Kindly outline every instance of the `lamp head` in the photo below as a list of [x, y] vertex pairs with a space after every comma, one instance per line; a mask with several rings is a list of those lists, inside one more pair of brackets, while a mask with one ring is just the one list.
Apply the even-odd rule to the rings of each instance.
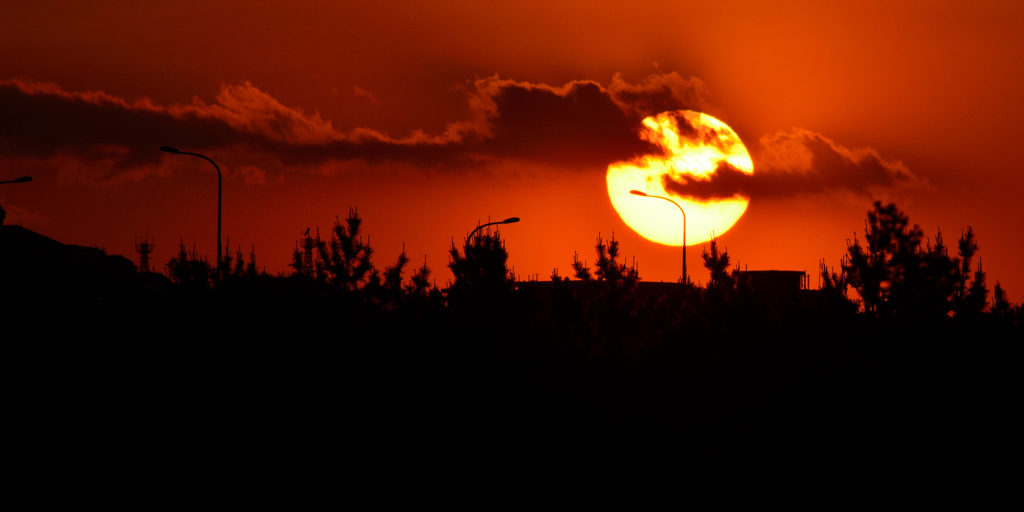
[[160, 149], [161, 151], [175, 154], [179, 154], [181, 152], [177, 149], [169, 146], [161, 146]]
[[21, 183], [28, 182], [32, 181], [33, 178], [30, 176], [22, 176], [24, 177], [20, 177], [13, 180], [14, 183]]
[[512, 217], [506, 219], [502, 221], [502, 224], [506, 224], [519, 222], [521, 220], [517, 217]]
[[630, 194], [631, 194], [639, 196], [646, 197], [649, 195], [648, 194], [642, 191], [638, 190], [630, 190]]

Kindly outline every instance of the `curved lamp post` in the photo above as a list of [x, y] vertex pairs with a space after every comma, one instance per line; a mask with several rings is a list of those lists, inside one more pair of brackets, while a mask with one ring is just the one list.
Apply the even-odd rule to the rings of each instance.
[[206, 160], [214, 166], [218, 174], [218, 203], [217, 226], [217, 255], [216, 260], [217, 276], [221, 278], [221, 255], [222, 249], [221, 244], [222, 206], [222, 174], [218, 165], [211, 159], [201, 154], [181, 151], [175, 148], [167, 146], [161, 146], [159, 150], [170, 153], [195, 156]]
[[686, 214], [682, 207], [674, 201], [668, 198], [660, 196], [650, 195], [642, 191], [636, 190], [630, 190], [630, 193], [638, 196], [662, 199], [667, 201], [678, 207], [683, 216], [683, 236], [682, 253], [683, 257], [682, 261], [683, 283], [688, 284], [688, 278], [686, 270]]
[[517, 217], [513, 217], [500, 221], [492, 222], [478, 226], [477, 228], [473, 230], [467, 238], [466, 245], [468, 246], [472, 240], [472, 236], [484, 227], [490, 226], [491, 225], [516, 223], [521, 220]]

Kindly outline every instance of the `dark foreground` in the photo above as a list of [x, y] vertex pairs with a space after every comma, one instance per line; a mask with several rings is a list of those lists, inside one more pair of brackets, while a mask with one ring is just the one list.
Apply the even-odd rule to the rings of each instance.
[[303, 276], [236, 278], [202, 290], [173, 284], [161, 275], [107, 269], [79, 274], [55, 264], [49, 277], [6, 271], [0, 320], [10, 379], [9, 436], [20, 475], [34, 481], [61, 483], [96, 479], [131, 486], [220, 486], [229, 481], [272, 482], [286, 476], [358, 487], [358, 482], [513, 481], [598, 475], [607, 480], [653, 474], [685, 486], [706, 481], [785, 481], [793, 485], [910, 483], [1008, 485], [1020, 456], [1021, 325], [1018, 319], [985, 314], [970, 318], [872, 318], [811, 293], [772, 299], [740, 294], [718, 297], [684, 287], [660, 297], [636, 298], [628, 292], [563, 284], [544, 292], [525, 286], [509, 293], [468, 296], [447, 303], [425, 295], [385, 304], [356, 293], [327, 293]]
[[364, 475], [432, 475], [442, 465], [458, 473], [495, 472], [662, 471], [702, 478], [731, 477], [772, 480], [788, 475], [803, 479], [938, 480], [1005, 480], [1019, 455], [1020, 341], [995, 328], [904, 326], [893, 327], [865, 320], [850, 325], [742, 326], [718, 333], [660, 341], [637, 357], [618, 354], [586, 358], [556, 345], [558, 340], [502, 318], [424, 326], [421, 319], [389, 319], [386, 327], [344, 325], [327, 317], [291, 317], [287, 322], [242, 316], [217, 324], [211, 311], [206, 319], [183, 316], [172, 322], [137, 322], [113, 336], [87, 337], [75, 325], [51, 331], [52, 324], [16, 341], [34, 352], [31, 371], [19, 375], [14, 393], [19, 404], [15, 422], [29, 435], [32, 471], [93, 472], [98, 459], [128, 474], [183, 470], [198, 480], [243, 474], [272, 475], [286, 468], [311, 472], [362, 470]]

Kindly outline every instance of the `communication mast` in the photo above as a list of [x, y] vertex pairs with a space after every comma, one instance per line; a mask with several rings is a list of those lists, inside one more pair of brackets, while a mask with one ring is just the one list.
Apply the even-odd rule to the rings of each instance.
[[143, 240], [136, 236], [136, 241], [135, 245], [136, 251], [140, 253], [140, 259], [139, 272], [150, 272], [149, 263], [149, 254], [153, 252], [155, 243], [149, 241], [148, 234]]
[[319, 239], [319, 227], [318, 229], [316, 238], [309, 236], [310, 229], [308, 228], [304, 233], [304, 237], [300, 242], [300, 247], [303, 251], [302, 269], [301, 271], [303, 274], [312, 276], [315, 272], [314, 251], [318, 245]]

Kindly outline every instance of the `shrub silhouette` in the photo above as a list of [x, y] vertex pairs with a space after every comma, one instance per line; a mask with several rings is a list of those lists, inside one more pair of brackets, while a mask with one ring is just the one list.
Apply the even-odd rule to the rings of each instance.
[[849, 276], [845, 268], [846, 258], [844, 257], [841, 263], [839, 272], [830, 269], [823, 259], [819, 264], [819, 275], [821, 279], [821, 293], [826, 307], [826, 311], [844, 317], [856, 313], [858, 304], [848, 297]]
[[330, 241], [324, 241], [319, 238], [308, 238], [314, 251], [311, 265], [307, 265], [304, 251], [297, 247], [294, 252], [291, 265], [295, 276], [303, 276], [357, 301], [380, 309], [391, 310], [398, 308], [410, 300], [438, 299], [439, 291], [429, 283], [430, 269], [425, 264], [414, 272], [411, 283], [403, 285], [403, 273], [410, 260], [405, 252], [400, 253], [393, 265], [387, 266], [381, 272], [372, 262], [373, 251], [368, 238], [364, 241], [360, 231], [362, 222], [357, 209], [351, 208], [344, 224], [336, 218]]
[[718, 243], [716, 238], [710, 239], [710, 252], [705, 246], [702, 251], [702, 258], [704, 267], [709, 270], [710, 276], [706, 289], [719, 295], [725, 295], [735, 287], [735, 277], [729, 273], [728, 268], [730, 264], [730, 258], [727, 250], [723, 251], [718, 251]]
[[939, 229], [933, 245], [929, 240], [923, 244], [924, 235], [917, 225], [910, 227], [908, 217], [893, 204], [885, 205], [875, 201], [873, 210], [869, 212], [864, 234], [866, 246], [855, 237], [853, 242], [848, 244], [847, 258], [842, 267], [848, 283], [855, 288], [863, 300], [865, 313], [872, 315], [948, 316], [951, 312], [961, 316], [979, 313], [985, 307], [987, 291], [981, 266], [969, 280], [971, 260], [978, 248], [972, 230], [968, 229], [957, 243], [961, 259], [950, 258]]
[[585, 261], [580, 261], [578, 253], [574, 254], [572, 266], [576, 278], [590, 285], [590, 289], [584, 298], [576, 298], [574, 307], [567, 304], [561, 306], [564, 311], [577, 313], [578, 317], [574, 319], [562, 318], [563, 324], [572, 326], [576, 348], [584, 349], [587, 354], [593, 357], [604, 357], [612, 353], [636, 355], [637, 348], [636, 311], [637, 304], [633, 293], [640, 278], [636, 267], [617, 260], [619, 256], [619, 243], [613, 237], [606, 243], [599, 234], [595, 247], [597, 258], [594, 272], [587, 266]]
[[606, 244], [599, 233], [595, 246], [595, 250], [597, 254], [596, 267], [592, 273], [585, 261], [581, 263], [577, 252], [574, 256], [572, 267], [577, 279], [590, 283], [595, 293], [595, 304], [599, 304], [601, 309], [622, 308], [628, 306], [625, 302], [628, 297], [635, 289], [640, 278], [637, 269], [617, 260], [619, 256], [619, 242], [612, 237]]
[[225, 270], [224, 275], [224, 280], [234, 280], [249, 279], [266, 274], [257, 270], [254, 247], [250, 254], [247, 262], [240, 245], [238, 249], [235, 253], [233, 258], [226, 248], [225, 254], [222, 260], [222, 266]]
[[207, 261], [199, 259], [196, 250], [188, 251], [182, 239], [179, 245], [179, 252], [169, 260], [166, 266], [168, 277], [175, 283], [189, 290], [202, 290], [209, 289], [211, 280], [214, 272], [211, 266]]
[[599, 233], [595, 247], [597, 253], [596, 268], [593, 275], [584, 262], [580, 262], [578, 254], [574, 254], [573, 269], [577, 278], [584, 281], [594, 281], [607, 283], [609, 287], [630, 290], [634, 288], [639, 278], [636, 268], [627, 266], [625, 262], [619, 263], [616, 259], [619, 255], [619, 243], [613, 237], [606, 245]]
[[447, 297], [450, 305], [460, 305], [467, 304], [471, 301], [493, 301], [504, 300], [515, 289], [515, 277], [506, 264], [509, 256], [498, 231], [492, 233], [477, 233], [473, 238], [466, 241], [461, 251], [453, 242], [449, 251], [449, 266], [454, 276], [454, 281], [449, 288]]
[[840, 272], [836, 272], [830, 269], [823, 259], [819, 264], [819, 273], [821, 280], [821, 289], [826, 295], [848, 297], [847, 288], [849, 284], [849, 276], [844, 268], [846, 261], [844, 257]]
[[991, 312], [998, 317], [1004, 317], [1010, 313], [1012, 306], [1009, 301], [1005, 292], [998, 281], [997, 281], [994, 288], [993, 295], [993, 302]]
[[971, 262], [978, 249], [973, 231], [970, 227], [962, 235], [958, 243], [958, 251], [961, 258], [960, 264], [957, 270], [953, 308], [957, 316], [975, 316], [982, 312], [987, 304], [987, 288], [985, 284], [985, 276], [980, 263], [969, 282], [971, 275]]
[[318, 279], [326, 279], [334, 288], [347, 291], [353, 291], [365, 286], [373, 269], [371, 258], [373, 252], [368, 240], [364, 242], [360, 233], [362, 221], [356, 209], [351, 208], [344, 224], [336, 218], [331, 238], [328, 242], [319, 242], [317, 247], [319, 255], [316, 273]]
[[426, 260], [424, 256], [424, 262], [422, 266], [415, 270], [410, 279], [410, 283], [404, 287], [405, 294], [410, 300], [425, 299], [433, 299], [438, 297], [440, 292], [435, 287], [431, 285], [430, 279], [431, 271], [427, 265]]

